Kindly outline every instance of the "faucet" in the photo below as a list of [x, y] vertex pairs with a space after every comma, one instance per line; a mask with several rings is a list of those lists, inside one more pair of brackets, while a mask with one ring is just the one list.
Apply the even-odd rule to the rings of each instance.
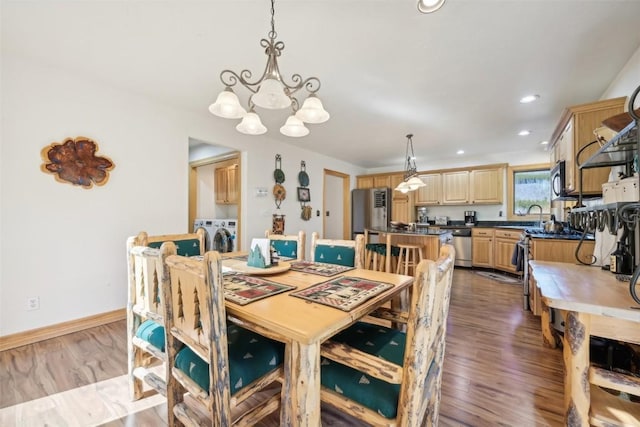
[[539, 204], [533, 204], [528, 207], [527, 214], [530, 214], [532, 209], [532, 208], [536, 207], [539, 208], [539, 227], [541, 228], [543, 227], [543, 223], [542, 216], [543, 215], [542, 208]]

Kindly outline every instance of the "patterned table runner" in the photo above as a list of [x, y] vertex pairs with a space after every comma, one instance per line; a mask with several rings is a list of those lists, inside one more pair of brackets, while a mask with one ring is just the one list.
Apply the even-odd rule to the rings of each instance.
[[295, 288], [295, 286], [281, 284], [266, 280], [259, 277], [236, 274], [231, 274], [223, 276], [224, 286], [224, 291], [225, 299], [240, 305], [245, 305], [258, 300], [284, 292]]
[[323, 263], [307, 261], [292, 261], [291, 264], [291, 270], [319, 275], [324, 276], [331, 276], [342, 273], [346, 271], [354, 269], [354, 267]]
[[371, 298], [387, 290], [394, 286], [392, 284], [353, 277], [341, 276], [305, 289], [291, 293], [290, 295], [333, 307], [345, 311], [349, 311]]

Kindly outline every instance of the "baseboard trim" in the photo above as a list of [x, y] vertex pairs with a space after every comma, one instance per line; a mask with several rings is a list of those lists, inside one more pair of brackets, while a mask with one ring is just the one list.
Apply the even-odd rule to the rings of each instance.
[[121, 320], [126, 319], [126, 308], [116, 310], [52, 325], [27, 331], [0, 337], [0, 351], [8, 350], [14, 348], [57, 337], [71, 333], [106, 324]]

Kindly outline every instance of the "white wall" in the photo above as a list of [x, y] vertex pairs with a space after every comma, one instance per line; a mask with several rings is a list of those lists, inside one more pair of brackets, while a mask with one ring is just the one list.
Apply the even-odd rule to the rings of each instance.
[[[630, 97], [633, 92], [640, 84], [640, 46], [620, 72], [604, 93], [601, 99], [606, 99], [624, 96]], [[636, 99], [635, 109], [640, 108], [640, 95]], [[627, 110], [626, 105], [624, 110]]]
[[[0, 335], [10, 334], [123, 308], [126, 304], [126, 238], [144, 229], [151, 234], [187, 232], [188, 228], [188, 141], [190, 137], [232, 147], [242, 152], [243, 166], [243, 246], [251, 238], [262, 234], [271, 224], [271, 214], [275, 209], [272, 198], [256, 198], [254, 190], [256, 186], [273, 186], [273, 156], [282, 153], [289, 194], [281, 209], [287, 216], [287, 232], [321, 230], [322, 224], [316, 217], [306, 223], [299, 218], [299, 205], [294, 198], [299, 161], [305, 159], [311, 180], [312, 204], [319, 207], [322, 191], [322, 168], [327, 167], [355, 176], [364, 172], [361, 168], [262, 137], [257, 139], [237, 134], [231, 123], [213, 117], [204, 109], [202, 115], [184, 112], [88, 79], [84, 76], [32, 63], [24, 59], [2, 54], [2, 141], [0, 162], [2, 215], [0, 225]], [[116, 165], [106, 185], [88, 190], [55, 181], [53, 177], [40, 171], [40, 151], [51, 143], [82, 135], [94, 139], [99, 145], [99, 153], [110, 157]], [[40, 297], [41, 309], [26, 312], [26, 299], [33, 296]]]

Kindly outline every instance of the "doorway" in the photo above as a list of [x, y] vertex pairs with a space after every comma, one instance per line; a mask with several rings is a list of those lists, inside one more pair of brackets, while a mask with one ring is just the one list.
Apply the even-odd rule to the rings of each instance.
[[350, 204], [350, 175], [328, 169], [324, 169], [323, 186], [323, 237], [329, 239], [350, 239], [351, 231], [350, 217], [351, 213]]
[[234, 250], [240, 250], [241, 234], [241, 220], [240, 216], [241, 208], [241, 157], [239, 152], [233, 149], [189, 139], [189, 178], [188, 201], [188, 230], [193, 231], [195, 218], [220, 219], [237, 219], [237, 229], [234, 245]]

